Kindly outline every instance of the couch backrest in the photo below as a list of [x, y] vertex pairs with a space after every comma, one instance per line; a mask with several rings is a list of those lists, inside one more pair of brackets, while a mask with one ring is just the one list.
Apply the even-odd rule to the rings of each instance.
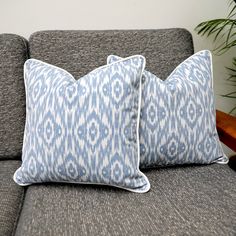
[[23, 65], [28, 56], [27, 46], [27, 42], [21, 37], [16, 35], [10, 34], [1, 34], [0, 37], [0, 159], [13, 159], [20, 158], [21, 154], [22, 145], [24, 128], [25, 120], [25, 93], [23, 77]]
[[73, 75], [78, 78], [86, 74], [90, 71], [99, 66], [106, 64], [106, 59], [108, 55], [113, 54], [124, 57], [136, 54], [141, 54], [145, 56], [147, 60], [147, 64], [146, 68], [164, 80], [178, 64], [193, 53], [192, 35], [184, 29], [161, 29], [159, 30], [118, 30], [96, 31], [42, 31], [32, 34], [29, 40], [29, 52], [27, 50], [27, 41], [20, 36], [9, 34], [4, 34], [0, 35], [0, 159], [5, 158], [20, 158], [22, 146], [25, 117], [25, 95], [23, 79], [23, 65], [29, 54], [31, 58], [35, 58], [63, 68], [67, 70]]
[[160, 77], [160, 78], [165, 79], [178, 64], [193, 53], [193, 48], [192, 37], [190, 33], [184, 29], [162, 29], [158, 30], [123, 30], [91, 31], [43, 31], [34, 33], [29, 40], [30, 57], [45, 61], [68, 70], [73, 75], [78, 78], [86, 74], [95, 68], [102, 65], [106, 64], [106, 59], [108, 55], [113, 54], [123, 57], [137, 54], [141, 54], [147, 58], [146, 68]]

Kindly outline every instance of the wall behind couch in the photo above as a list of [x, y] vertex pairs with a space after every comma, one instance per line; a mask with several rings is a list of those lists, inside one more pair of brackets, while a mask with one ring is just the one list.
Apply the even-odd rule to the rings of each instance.
[[[50, 0], [40, 0], [36, 1], [30, 0], [0, 0], [0, 33], [16, 33], [28, 38], [32, 32], [39, 30], [58, 29], [154, 29], [159, 28], [182, 27], [188, 29], [193, 35], [195, 47], [195, 51], [207, 48], [212, 49], [211, 41], [207, 39], [197, 36], [194, 30], [195, 26], [202, 21], [214, 18], [225, 17], [228, 12], [229, 0], [184, 0], [172, 1], [150, 0], [117, 0], [119, 1], [111, 0]], [[234, 52], [230, 52], [221, 57], [213, 56], [214, 74], [214, 85], [216, 97], [216, 104], [217, 108], [227, 112], [235, 105], [235, 100], [231, 100], [221, 97], [220, 95], [231, 91], [233, 88], [226, 84], [227, 72], [223, 66], [231, 66], [231, 59]]]

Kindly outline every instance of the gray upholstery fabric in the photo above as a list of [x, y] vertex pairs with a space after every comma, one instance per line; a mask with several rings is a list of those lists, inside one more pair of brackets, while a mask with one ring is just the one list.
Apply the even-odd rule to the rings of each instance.
[[78, 78], [86, 74], [97, 67], [106, 64], [106, 57], [111, 54], [115, 54], [123, 57], [137, 54], [141, 54], [147, 58], [147, 65], [146, 69], [159, 76], [160, 78], [165, 79], [178, 64], [192, 54], [193, 52], [192, 38], [190, 33], [184, 29], [162, 29], [160, 30], [144, 30], [94, 31], [47, 31], [37, 32], [32, 35], [29, 40], [30, 57], [38, 59], [66, 69], [74, 76]]
[[1, 34], [0, 37], [0, 159], [10, 158], [12, 159], [16, 158], [20, 158], [22, 146], [23, 136], [25, 117], [25, 96], [23, 76], [23, 65], [27, 57], [27, 45], [25, 40], [21, 37], [16, 35], [8, 34]]
[[[236, 235], [236, 187], [235, 183], [236, 173], [226, 165], [219, 165], [215, 164], [208, 166], [183, 167], [144, 171], [150, 180], [152, 187], [149, 193], [143, 194], [135, 194], [127, 191], [109, 187], [99, 186], [59, 184], [47, 184], [33, 185], [28, 188], [16, 231], [17, 236], [57, 235], [145, 235]], [[110, 54], [116, 54], [123, 57], [135, 54], [143, 54], [147, 59], [147, 69], [165, 79], [178, 64], [193, 53], [192, 36], [184, 29], [169, 29], [168, 30], [98, 31], [45, 31], [33, 33], [29, 41], [30, 57], [35, 58], [62, 67], [78, 78], [84, 75], [96, 67], [106, 63], [106, 57]]]
[[0, 160], [0, 234], [1, 236], [5, 236], [12, 235], [13, 232], [16, 226], [16, 225], [23, 200], [24, 192], [24, 188], [21, 187], [15, 184], [12, 178], [14, 173], [16, 169], [20, 166], [21, 162], [17, 160]]
[[209, 235], [236, 235], [236, 187], [235, 183], [236, 177], [236, 172], [231, 169], [226, 165], [213, 164], [209, 166], [183, 167], [154, 170], [145, 171], [152, 185], [150, 192], [143, 194], [136, 194], [123, 190], [107, 187], [98, 186], [78, 185], [47, 184], [43, 185], [33, 185], [29, 187], [26, 193], [25, 200], [16, 233], [17, 236], [58, 235], [107, 235]]

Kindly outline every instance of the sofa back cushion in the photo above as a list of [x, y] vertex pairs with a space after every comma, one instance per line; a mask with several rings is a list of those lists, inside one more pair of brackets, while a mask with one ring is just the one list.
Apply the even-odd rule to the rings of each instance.
[[33, 33], [29, 40], [30, 57], [41, 60], [65, 69], [77, 78], [82, 77], [90, 71], [99, 66], [106, 64], [107, 55], [114, 54], [124, 57], [140, 54], [146, 57], [147, 61], [146, 65], [146, 69], [151, 71], [155, 74], [159, 75], [161, 79], [166, 78], [177, 65], [193, 53], [193, 47], [191, 34], [184, 29], [178, 29], [145, 30], [117, 30], [95, 31], [42, 31]]
[[20, 158], [21, 154], [23, 138], [24, 127], [25, 119], [25, 93], [23, 75], [23, 65], [28, 56], [27, 47], [27, 42], [21, 37], [17, 35], [9, 34], [1, 34], [0, 37], [0, 159], [13, 159]]
[[[96, 67], [106, 64], [106, 59], [109, 54], [116, 54], [125, 57], [130, 55], [141, 54], [147, 58], [147, 69], [159, 75], [161, 79], [166, 78], [169, 73], [182, 61], [191, 55], [193, 52], [192, 38], [190, 33], [183, 29], [162, 29], [160, 30], [118, 30], [96, 31], [42, 31], [34, 33], [30, 38], [29, 43], [29, 53], [31, 58], [35, 58], [61, 67], [67, 70], [74, 76], [78, 78], [83, 76]], [[25, 95], [23, 77], [23, 65], [28, 56], [27, 45], [27, 41], [19, 36], [11, 34], [1, 34], [0, 37], [0, 132], [0, 159], [20, 158], [22, 146], [25, 117]]]

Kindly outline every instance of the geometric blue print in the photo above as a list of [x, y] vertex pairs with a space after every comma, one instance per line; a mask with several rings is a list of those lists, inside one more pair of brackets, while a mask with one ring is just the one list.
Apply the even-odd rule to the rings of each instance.
[[145, 65], [145, 58], [141, 56], [133, 56], [123, 60], [97, 68], [77, 81], [70, 73], [62, 69], [35, 59], [30, 59], [25, 62], [24, 73], [26, 92], [26, 121], [22, 154], [22, 166], [15, 172], [14, 181], [20, 185], [26, 185], [44, 182], [61, 182], [101, 184], [115, 186], [135, 192], [147, 192], [150, 187], [148, 179], [139, 169], [139, 143], [138, 128], [140, 112], [141, 78]]
[[[228, 159], [224, 154], [220, 144], [216, 128], [215, 110], [213, 88], [212, 63], [211, 53], [207, 50], [203, 50], [193, 55], [180, 64], [168, 77], [164, 82], [153, 74], [144, 70], [142, 81], [142, 96], [141, 105], [140, 132], [140, 168], [181, 164], [207, 164], [215, 162], [222, 163], [227, 163]], [[122, 58], [112, 55], [107, 58], [108, 63], [120, 60]]]

